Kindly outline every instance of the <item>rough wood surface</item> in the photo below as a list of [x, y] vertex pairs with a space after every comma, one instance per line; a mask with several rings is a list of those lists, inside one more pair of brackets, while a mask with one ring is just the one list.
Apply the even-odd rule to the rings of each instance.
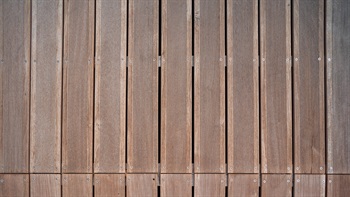
[[327, 197], [342, 197], [349, 196], [350, 190], [350, 186], [349, 188], [350, 182], [350, 175], [327, 175]]
[[194, 196], [198, 197], [207, 196], [213, 196], [220, 197], [218, 196], [224, 197], [225, 195], [226, 175], [224, 174], [195, 174], [194, 187]]
[[94, 177], [94, 196], [98, 197], [121, 196], [119, 197], [125, 196], [125, 174], [95, 174]]
[[258, 0], [229, 0], [227, 3], [227, 80], [228, 130], [228, 173], [259, 173], [259, 98], [258, 53]]
[[127, 196], [135, 196], [153, 197], [157, 196], [157, 178], [158, 178], [156, 174], [127, 174], [127, 186], [126, 188], [127, 192]]
[[29, 175], [27, 174], [0, 174], [0, 196], [5, 197], [29, 197]]
[[0, 173], [25, 173], [29, 171], [29, 98], [30, 76], [30, 0], [18, 0], [8, 1], [2, 0], [0, 3]]
[[262, 181], [261, 196], [264, 197], [270, 196], [270, 197], [274, 196], [278, 196], [291, 197], [292, 195], [292, 175], [284, 174], [263, 174], [262, 177]]
[[240, 196], [245, 197], [258, 197], [259, 195], [259, 174], [229, 174], [228, 177], [229, 178], [228, 183], [228, 196], [231, 197], [236, 197]]
[[90, 174], [63, 174], [62, 177], [62, 195], [66, 197], [75, 197], [79, 196], [84, 197], [92, 197], [93, 195], [92, 175]]
[[158, 168], [158, 36], [159, 0], [129, 0], [129, 22], [128, 61], [128, 86], [127, 127], [127, 144], [128, 148], [127, 153], [128, 172], [157, 172]]
[[127, 0], [108, 1], [102, 0], [96, 0], [96, 32], [95, 87], [95, 111], [94, 160], [94, 172], [115, 172], [125, 172], [125, 143], [126, 89], [126, 25]]
[[192, 182], [193, 176], [190, 174], [161, 174], [161, 188], [160, 186], [161, 191], [160, 196], [172, 197], [176, 197], [180, 196], [185, 197], [191, 197], [192, 195]]
[[306, 174], [301, 175], [297, 174], [296, 176], [295, 174], [294, 187], [294, 195], [302, 197], [306, 196], [310, 197], [314, 196], [315, 197], [325, 197], [326, 185], [326, 176], [324, 175], [309, 175], [311, 174], [305, 175]]
[[61, 175], [59, 174], [31, 174], [30, 177], [30, 196], [35, 197], [60, 197], [61, 195]]

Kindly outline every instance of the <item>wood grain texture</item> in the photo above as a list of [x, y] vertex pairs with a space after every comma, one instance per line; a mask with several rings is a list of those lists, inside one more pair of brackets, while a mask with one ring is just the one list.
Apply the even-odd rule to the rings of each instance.
[[350, 68], [349, 64], [350, 60], [350, 19], [350, 1], [344, 0], [327, 0], [327, 14], [326, 31], [327, 60], [327, 129], [327, 159], [328, 173], [350, 173], [350, 98]]
[[229, 174], [228, 177], [229, 178], [228, 185], [228, 196], [231, 197], [239, 197], [237, 196], [246, 197], [258, 197], [259, 195], [259, 174]]
[[121, 196], [125, 196], [125, 174], [95, 174], [94, 177], [94, 196], [98, 197]]
[[126, 26], [127, 0], [122, 0], [112, 1], [96, 0], [96, 36], [95, 93], [95, 112], [94, 161], [94, 172], [100, 173], [101, 172], [125, 172], [125, 143], [126, 89]]
[[161, 150], [161, 172], [166, 173], [192, 173], [191, 161], [192, 149], [192, 4], [191, 0], [162, 0], [162, 41], [161, 86]]
[[269, 197], [278, 196], [282, 196], [286, 197], [288, 196], [292, 197], [292, 175], [284, 174], [263, 174], [262, 177], [262, 184], [261, 195], [262, 197], [266, 197], [271, 196]]
[[349, 196], [350, 190], [350, 186], [349, 188], [350, 182], [350, 175], [327, 175], [327, 197], [342, 197]]
[[29, 197], [29, 175], [27, 174], [0, 174], [0, 196], [5, 197]]
[[225, 50], [224, 39], [225, 41], [224, 18], [225, 13], [224, 6], [224, 0], [219, 0], [215, 1], [209, 0], [195, 0], [194, 33], [194, 48], [195, 52], [194, 56], [195, 62], [195, 82], [194, 103], [195, 107], [194, 116], [194, 140], [195, 145], [194, 156], [194, 168], [195, 172], [206, 173], [221, 173], [225, 172], [225, 67], [224, 62]]
[[294, 195], [297, 196], [303, 197], [304, 196], [313, 197], [311, 196], [318, 197], [325, 197], [326, 185], [326, 176], [324, 175], [309, 175], [311, 174], [305, 175], [301, 175], [297, 174], [296, 176], [295, 174], [294, 189]]
[[185, 197], [191, 197], [192, 195], [192, 182], [193, 176], [190, 174], [161, 174], [161, 188], [160, 186], [161, 192], [160, 196], [172, 197], [176, 197], [180, 196]]
[[126, 188], [127, 192], [127, 196], [138, 197], [136, 196], [153, 197], [157, 196], [157, 178], [158, 178], [156, 174], [127, 174], [127, 186]]
[[62, 167], [64, 173], [73, 172], [92, 172], [92, 157], [93, 103], [93, 92], [94, 42], [94, 1], [68, 0], [64, 0], [64, 62], [63, 67], [64, 71], [63, 84], [63, 118]]
[[62, 85], [62, 64], [63, 10], [63, 0], [48, 0], [44, 1], [40, 0], [32, 0], [32, 20], [31, 71], [31, 82], [30, 141], [30, 172], [51, 173], [59, 173], [61, 169], [61, 117]]
[[229, 0], [227, 3], [227, 63], [227, 75], [228, 131], [228, 151], [227, 155], [228, 163], [228, 173], [259, 173], [259, 95], [258, 44], [258, 0]]
[[18, 0], [8, 1], [2, 0], [0, 3], [0, 76], [0, 173], [25, 173], [29, 171], [29, 99], [30, 77], [30, 0]]
[[92, 197], [93, 195], [92, 175], [90, 174], [63, 174], [62, 177], [62, 195], [66, 197], [75, 197], [79, 196], [80, 197]]
[[292, 111], [291, 88], [291, 18], [290, 13], [291, 11], [290, 0], [275, 1], [265, 0], [260, 1], [260, 23], [261, 69], [261, 131], [262, 135], [261, 148], [262, 153], [261, 157], [262, 173], [292, 173]]
[[195, 174], [194, 187], [194, 196], [198, 197], [207, 196], [211, 196], [220, 197], [218, 196], [224, 197], [225, 195], [226, 175], [224, 174]]
[[128, 172], [157, 172], [158, 168], [158, 40], [159, 0], [129, 0], [129, 23], [128, 64], [128, 99], [127, 114], [128, 118], [127, 125], [127, 144], [128, 148], [127, 153]]
[[31, 178], [30, 185], [30, 196], [33, 197], [60, 197], [61, 195], [61, 175], [59, 174], [31, 174], [30, 177]]

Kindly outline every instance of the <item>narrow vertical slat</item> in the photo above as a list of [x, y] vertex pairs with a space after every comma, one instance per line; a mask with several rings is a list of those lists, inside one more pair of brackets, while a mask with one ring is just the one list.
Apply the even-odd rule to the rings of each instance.
[[125, 196], [125, 174], [95, 174], [94, 177], [94, 196], [99, 197], [116, 196], [121, 197]]
[[0, 174], [0, 196], [5, 197], [29, 197], [29, 175], [27, 174]]
[[258, 197], [259, 195], [259, 174], [229, 174], [228, 177], [229, 178], [228, 183], [228, 195], [226, 196], [232, 197], [241, 196]]
[[350, 190], [350, 186], [349, 188], [350, 182], [350, 175], [327, 175], [327, 197], [342, 197], [349, 196]]
[[304, 175], [297, 174], [296, 176], [295, 174], [294, 187], [294, 195], [302, 197], [306, 196], [325, 197], [326, 185], [326, 176], [324, 175], [318, 175], [302, 174]]
[[198, 197], [207, 196], [224, 197], [225, 195], [226, 175], [224, 174], [195, 174], [194, 187], [194, 196]]
[[192, 195], [192, 182], [193, 176], [190, 174], [161, 174], [161, 185], [160, 187], [161, 191], [160, 195], [162, 196], [171, 197], [180, 197], [178, 196], [187, 197], [191, 197]]
[[92, 175], [90, 174], [63, 174], [62, 177], [62, 196], [67, 197], [76, 197], [80, 196], [87, 197], [92, 197], [93, 195]]
[[127, 196], [137, 196], [152, 197], [156, 197], [157, 195], [157, 175], [155, 174], [127, 174], [127, 188], [126, 186], [127, 192]]
[[261, 195], [262, 197], [273, 196], [278, 196], [291, 197], [292, 195], [292, 176], [287, 174], [263, 174], [262, 177]]
[[60, 197], [61, 195], [61, 175], [59, 174], [31, 174], [30, 177], [31, 178], [30, 183], [30, 195], [33, 197]]

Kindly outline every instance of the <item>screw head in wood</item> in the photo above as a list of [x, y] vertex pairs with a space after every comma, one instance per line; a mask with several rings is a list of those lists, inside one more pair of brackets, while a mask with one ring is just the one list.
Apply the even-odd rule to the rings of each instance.
[[320, 170], [323, 170], [323, 167], [320, 167]]
[[319, 62], [321, 59], [321, 57], [319, 57], [318, 60]]
[[297, 182], [300, 182], [300, 179], [297, 179]]
[[263, 180], [263, 183], [266, 183], [266, 180]]

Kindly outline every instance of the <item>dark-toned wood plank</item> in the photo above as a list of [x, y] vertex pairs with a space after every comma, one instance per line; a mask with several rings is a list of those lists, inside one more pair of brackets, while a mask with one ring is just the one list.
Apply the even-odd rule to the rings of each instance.
[[5, 197], [29, 197], [29, 175], [27, 174], [0, 174], [0, 196]]
[[226, 174], [195, 174], [194, 187], [194, 196], [198, 197], [205, 196], [214, 196], [218, 197], [221, 196], [225, 196]]
[[0, 3], [0, 173], [24, 173], [29, 171], [29, 98], [30, 76], [30, 0], [14, 0], [8, 1], [2, 0]]
[[162, 98], [161, 109], [161, 141], [162, 145], [161, 158], [161, 172], [172, 173], [189, 173], [192, 171], [191, 162], [192, 148], [191, 150], [192, 138], [192, 61], [192, 4], [191, 0], [162, 0], [162, 61], [161, 68], [162, 74], [161, 78], [162, 82], [161, 93]]
[[349, 188], [350, 182], [350, 175], [327, 175], [327, 181], [328, 179], [327, 186], [327, 196], [330, 197], [342, 197], [349, 196], [350, 190], [350, 186]]
[[63, 67], [64, 71], [63, 84], [63, 121], [62, 164], [63, 172], [92, 172], [92, 139], [93, 105], [93, 85], [94, 29], [94, 1], [76, 1], [64, 0], [64, 62]]
[[193, 178], [191, 174], [161, 174], [161, 196], [174, 197], [182, 196], [185, 197], [191, 197], [192, 195], [192, 184]]
[[229, 0], [227, 3], [227, 58], [228, 56], [227, 72], [228, 126], [228, 173], [259, 173], [259, 99], [258, 52], [258, 0]]
[[31, 93], [30, 142], [30, 172], [37, 172], [58, 173], [61, 169], [61, 122], [62, 78], [62, 62], [63, 10], [63, 0], [48, 0], [44, 1], [40, 0], [32, 0], [32, 43], [31, 52], [32, 56], [31, 67]]
[[195, 61], [195, 93], [194, 97], [195, 101], [194, 123], [195, 134], [194, 138], [195, 142], [194, 158], [195, 172], [208, 173], [223, 173], [225, 170], [225, 76], [224, 57], [225, 49], [224, 42], [225, 38], [224, 31], [224, 17], [225, 13], [224, 6], [224, 0], [219, 0], [215, 1], [209, 0], [195, 0], [195, 29], [194, 33], [195, 41], [195, 53], [194, 57]]
[[262, 153], [261, 157], [262, 173], [292, 173], [292, 122], [291, 79], [291, 18], [290, 13], [291, 11], [290, 0], [273, 1], [267, 0], [260, 1], [260, 23], [260, 28], [261, 36], [260, 40], [261, 52], [261, 124], [262, 139], [261, 143]]
[[286, 197], [288, 196], [292, 196], [292, 176], [287, 174], [263, 174], [262, 177], [262, 188], [261, 192], [263, 197], [268, 196], [282, 196]]
[[327, 60], [327, 131], [327, 159], [328, 173], [350, 173], [350, 98], [350, 68], [349, 64], [350, 60], [350, 19], [350, 1], [344, 0], [327, 0], [327, 16], [326, 31]]
[[158, 36], [159, 0], [129, 0], [129, 23], [128, 64], [128, 100], [127, 113], [128, 117], [127, 130], [128, 134], [127, 138], [128, 151], [127, 149], [128, 159], [128, 172], [157, 172], [158, 166]]
[[125, 196], [125, 174], [95, 174], [94, 177], [94, 196], [98, 197], [115, 196]]
[[259, 174], [229, 174], [228, 177], [229, 177], [228, 186], [228, 196], [231, 197], [236, 197], [240, 196], [245, 197], [251, 196], [249, 197], [255, 197], [259, 196]]
[[127, 4], [126, 0], [107, 1], [103, 0], [96, 0], [96, 48], [95, 93], [95, 116], [94, 157], [95, 172], [125, 172], [125, 144], [126, 88], [126, 20]]
[[301, 196], [301, 197], [305, 196], [312, 197], [310, 196], [319, 197], [324, 197], [325, 193], [326, 183], [325, 184], [326, 179], [325, 175], [301, 175], [297, 174], [296, 176], [295, 174], [294, 189], [294, 195], [297, 196]]
[[60, 197], [61, 195], [61, 175], [59, 174], [31, 174], [30, 176], [31, 180], [30, 185], [30, 195], [33, 197]]
[[83, 197], [91, 197], [93, 196], [92, 175], [90, 174], [63, 174], [62, 177], [62, 192], [63, 196], [68, 197], [78, 197], [76, 196]]
[[157, 196], [157, 175], [155, 174], [127, 174], [127, 196], [138, 196], [153, 197]]

